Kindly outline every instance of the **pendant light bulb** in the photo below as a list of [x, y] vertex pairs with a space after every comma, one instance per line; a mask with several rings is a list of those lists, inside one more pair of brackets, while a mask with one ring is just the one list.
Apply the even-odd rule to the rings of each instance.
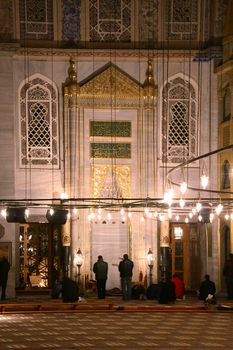
[[180, 191], [182, 194], [186, 194], [185, 193], [187, 190], [187, 184], [185, 181], [181, 183], [180, 186]]
[[199, 213], [202, 207], [202, 205], [199, 201], [196, 205], [196, 209], [198, 213]]
[[217, 215], [221, 215], [219, 214], [221, 213], [223, 209], [223, 205], [221, 203], [219, 204], [218, 205], [215, 210]]
[[200, 179], [201, 179], [201, 185], [203, 188], [204, 190], [206, 188], [209, 182], [209, 177], [207, 175], [203, 174]]
[[73, 208], [73, 214], [76, 216], [78, 213], [78, 209], [77, 208]]
[[183, 208], [184, 208], [185, 204], [185, 201], [182, 197], [179, 202], [180, 207]]

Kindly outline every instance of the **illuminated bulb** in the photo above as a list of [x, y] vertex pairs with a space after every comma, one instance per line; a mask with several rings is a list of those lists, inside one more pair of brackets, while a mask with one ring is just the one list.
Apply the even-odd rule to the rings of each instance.
[[144, 210], [145, 214], [148, 215], [149, 213], [149, 208], [147, 206]]
[[145, 220], [143, 216], [142, 215], [140, 219], [142, 223], [143, 222], [145, 221]]
[[170, 191], [164, 193], [164, 202], [168, 204], [170, 206], [172, 203], [173, 195], [171, 190], [168, 190]]
[[67, 217], [68, 221], [71, 217], [71, 213], [69, 212], [68, 212]]
[[95, 213], [93, 211], [90, 215], [92, 220], [96, 219], [95, 218]]
[[197, 208], [193, 208], [192, 211], [193, 215], [196, 215], [197, 210], [195, 209]]
[[201, 179], [201, 185], [203, 188], [204, 190], [207, 186], [209, 181], [209, 177], [204, 174], [203, 174], [200, 179]]
[[189, 214], [189, 218], [192, 219], [193, 217], [193, 213], [191, 211]]
[[177, 220], [175, 221], [179, 221], [179, 215], [176, 215], [175, 219]]
[[199, 213], [202, 207], [202, 205], [199, 201], [196, 205], [196, 209], [198, 213]]
[[126, 216], [123, 216], [122, 218], [122, 222], [125, 222], [126, 220]]
[[185, 205], [185, 200], [181, 198], [179, 202], [180, 207], [183, 208]]
[[120, 212], [123, 217], [125, 213], [125, 212], [124, 208], [121, 208]]
[[223, 209], [223, 205], [221, 204], [219, 204], [216, 208], [215, 210], [217, 215], [221, 215], [219, 214], [221, 213]]
[[54, 209], [51, 208], [49, 211], [49, 214], [52, 216], [54, 213]]
[[158, 216], [158, 212], [156, 210], [154, 213], [154, 217], [157, 218]]
[[76, 215], [78, 214], [78, 209], [77, 208], [73, 208], [73, 214]]
[[200, 215], [198, 215], [198, 219], [201, 223], [202, 219], [202, 216]]
[[226, 220], [229, 220], [229, 214], [226, 214], [225, 217]]
[[7, 215], [7, 213], [6, 209], [2, 209], [1, 212], [1, 214], [5, 219]]
[[109, 212], [107, 215], [107, 219], [110, 220], [111, 220], [111, 214]]
[[28, 240], [31, 240], [32, 239], [32, 235], [29, 235]]
[[98, 221], [100, 221], [102, 217], [101, 216], [99, 213], [97, 219], [98, 217]]
[[183, 195], [187, 190], [187, 183], [186, 182], [182, 182], [180, 185], [180, 191]]
[[159, 215], [159, 220], [163, 222], [165, 220], [165, 216], [162, 214]]
[[88, 214], [88, 220], [90, 223], [91, 219], [91, 214]]
[[214, 217], [214, 213], [211, 212], [209, 216], [210, 222], [211, 224], [213, 221]]
[[68, 194], [64, 192], [62, 192], [60, 196], [61, 199], [63, 200], [68, 199]]
[[132, 213], [130, 212], [128, 212], [128, 217], [131, 218], [132, 217]]
[[25, 212], [26, 217], [28, 218], [29, 216], [29, 209], [26, 209]]
[[148, 214], [149, 219], [150, 218], [152, 218], [152, 213], [150, 211]]
[[188, 223], [189, 221], [190, 220], [186, 217], [185, 219], [185, 223]]
[[102, 212], [102, 208], [98, 208], [98, 213], [100, 216]]

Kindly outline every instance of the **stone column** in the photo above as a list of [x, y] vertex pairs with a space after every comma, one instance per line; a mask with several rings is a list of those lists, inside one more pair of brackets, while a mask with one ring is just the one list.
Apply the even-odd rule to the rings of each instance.
[[[157, 120], [157, 111], [156, 107], [157, 103], [157, 97], [158, 93], [157, 88], [155, 84], [151, 58], [149, 59], [146, 74], [146, 78], [143, 85], [143, 100], [142, 133], [141, 144], [142, 150], [141, 159], [143, 172], [142, 183], [142, 191], [141, 195], [145, 198], [148, 198], [148, 208], [150, 211], [150, 198], [155, 198], [157, 194], [157, 171], [158, 167], [157, 162], [158, 155], [157, 154], [157, 129], [158, 125]], [[157, 245], [157, 221], [148, 218], [145, 222], [145, 254], [147, 255], [149, 249], [151, 248], [155, 258], [152, 273], [152, 280], [158, 281], [158, 268]], [[148, 268], [148, 263], [146, 267]]]
[[[68, 77], [64, 85], [64, 156], [64, 175], [63, 182], [64, 190], [67, 194], [69, 198], [76, 198], [77, 196], [77, 158], [77, 147], [76, 143], [78, 135], [78, 106], [79, 86], [77, 82], [77, 75], [74, 61], [71, 58], [68, 73]], [[73, 242], [73, 236], [76, 237], [73, 233], [78, 231], [77, 222], [77, 218], [75, 218], [71, 215], [70, 219], [63, 227], [62, 231], [64, 254], [64, 260], [66, 265], [66, 273], [68, 270], [68, 266], [70, 267], [69, 272], [72, 278], [74, 274], [73, 259], [74, 251], [78, 248], [76, 242]], [[70, 257], [70, 247], [72, 243], [72, 254]], [[71, 201], [68, 203], [72, 204]]]
[[160, 227], [160, 263], [161, 275], [161, 279], [168, 279], [170, 254], [170, 248], [169, 229], [169, 220], [165, 220], [161, 222]]

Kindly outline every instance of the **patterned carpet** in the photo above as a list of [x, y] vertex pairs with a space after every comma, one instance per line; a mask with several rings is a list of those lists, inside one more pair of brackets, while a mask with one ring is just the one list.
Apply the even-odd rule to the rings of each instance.
[[62, 349], [66, 350], [77, 349], [152, 349], [156, 348], [161, 349], [204, 349], [208, 348], [223, 349], [233, 349], [233, 314], [191, 313], [193, 314], [181, 313], [125, 313], [118, 313], [66, 314], [62, 313], [44, 314], [45, 313], [27, 315], [23, 314], [17, 315], [0, 315], [0, 350], [19, 349], [26, 349], [30, 350], [45, 349]]

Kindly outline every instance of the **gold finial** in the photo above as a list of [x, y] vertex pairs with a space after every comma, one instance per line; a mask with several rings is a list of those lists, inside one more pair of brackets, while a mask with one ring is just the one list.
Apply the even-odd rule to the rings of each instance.
[[144, 93], [143, 92], [144, 98], [155, 98], [157, 93], [157, 88], [155, 84], [153, 70], [152, 65], [152, 61], [150, 58], [148, 61], [148, 65], [146, 73], [146, 78], [143, 85]]
[[71, 57], [70, 60], [70, 65], [68, 69], [68, 76], [65, 82], [64, 87], [64, 91], [65, 95], [69, 95], [71, 97], [77, 95], [79, 92], [79, 85], [77, 81], [77, 74], [74, 60]]

